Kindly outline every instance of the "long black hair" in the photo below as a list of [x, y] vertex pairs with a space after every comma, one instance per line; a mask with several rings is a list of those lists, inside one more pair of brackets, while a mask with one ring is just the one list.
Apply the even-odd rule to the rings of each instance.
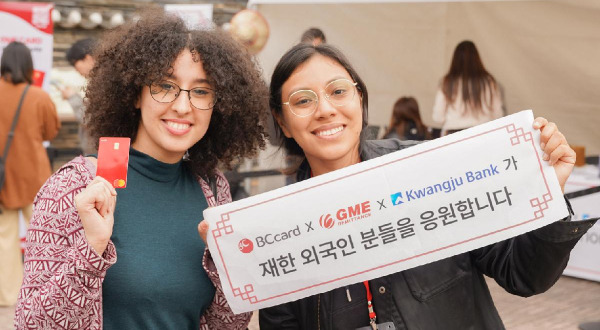
[[489, 95], [489, 105], [491, 105], [494, 95], [493, 91], [498, 87], [495, 78], [485, 69], [475, 45], [472, 41], [465, 40], [457, 45], [454, 52], [450, 69], [442, 81], [442, 90], [448, 103], [453, 103], [456, 99], [458, 92], [459, 86], [461, 86], [462, 99], [465, 105], [466, 112], [472, 112], [476, 114], [483, 111], [482, 104], [486, 98], [485, 95]]
[[13, 41], [4, 48], [0, 63], [0, 75], [5, 79], [15, 85], [24, 82], [31, 84], [33, 83], [33, 63], [30, 50], [26, 45], [20, 42]]
[[[395, 102], [389, 126], [383, 137], [387, 137], [390, 133], [395, 132], [397, 136], [401, 137], [405, 139], [410, 139], [414, 137], [422, 137], [422, 139], [430, 139], [427, 127], [423, 123], [420, 115], [418, 101], [413, 97], [401, 97]], [[417, 131], [416, 134], [406, 134], [412, 124]]]
[[281, 128], [277, 123], [275, 116], [282, 116], [282, 87], [296, 69], [302, 64], [306, 62], [313, 56], [318, 54], [332, 59], [339, 63], [348, 73], [351, 77], [353, 81], [357, 83], [357, 87], [362, 99], [362, 122], [361, 143], [364, 138], [364, 129], [368, 123], [368, 94], [366, 86], [364, 82], [340, 50], [328, 44], [322, 44], [315, 46], [311, 44], [300, 43], [289, 50], [284, 54], [276, 66], [271, 79], [269, 105], [274, 118], [277, 136], [280, 140], [281, 147], [285, 149], [289, 155], [304, 157], [304, 152], [294, 139], [285, 137]]

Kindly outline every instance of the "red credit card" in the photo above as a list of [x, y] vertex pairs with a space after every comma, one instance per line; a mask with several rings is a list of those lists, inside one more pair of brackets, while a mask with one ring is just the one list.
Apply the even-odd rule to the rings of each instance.
[[33, 85], [38, 87], [42, 87], [45, 75], [45, 72], [37, 70], [33, 70], [32, 81], [33, 79]]
[[99, 141], [97, 168], [96, 175], [102, 177], [112, 184], [114, 188], [125, 188], [127, 185], [127, 173], [129, 156], [130, 138], [112, 137], [101, 137]]

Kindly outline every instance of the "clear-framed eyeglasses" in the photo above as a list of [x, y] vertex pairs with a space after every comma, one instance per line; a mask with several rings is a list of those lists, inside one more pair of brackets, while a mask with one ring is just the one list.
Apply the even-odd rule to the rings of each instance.
[[[326, 99], [335, 107], [342, 107], [351, 103], [356, 95], [356, 85], [358, 84], [347, 79], [338, 79], [329, 83], [323, 90]], [[283, 104], [288, 106], [291, 112], [298, 117], [308, 117], [316, 111], [319, 101], [317, 93], [312, 90], [298, 90], [291, 94], [288, 101]]]
[[194, 108], [202, 110], [209, 110], [213, 108], [217, 99], [214, 90], [204, 87], [198, 87], [187, 90], [181, 88], [176, 84], [170, 81], [165, 80], [153, 83], [149, 86], [150, 90], [150, 94], [155, 101], [162, 103], [170, 103], [176, 100], [182, 91], [187, 92], [189, 101]]

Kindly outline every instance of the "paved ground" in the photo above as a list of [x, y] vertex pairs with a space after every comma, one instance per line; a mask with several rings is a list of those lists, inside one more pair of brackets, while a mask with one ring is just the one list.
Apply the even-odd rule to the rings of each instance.
[[[507, 329], [512, 330], [546, 329], [551, 330], [577, 330], [579, 323], [593, 321], [600, 321], [600, 283], [573, 278], [565, 276], [561, 278], [553, 288], [544, 294], [529, 298], [521, 298], [507, 294], [491, 280], [488, 281], [494, 300]], [[13, 308], [0, 308], [0, 330], [7, 330], [12, 329]], [[259, 330], [255, 316], [249, 328], [249, 330]]]
[[488, 279], [488, 284], [491, 290], [496, 305], [507, 329], [521, 330], [532, 329], [578, 329], [578, 324], [583, 322], [600, 321], [600, 283], [563, 276], [552, 289], [543, 294], [528, 298], [522, 298], [508, 294], [493, 281]]

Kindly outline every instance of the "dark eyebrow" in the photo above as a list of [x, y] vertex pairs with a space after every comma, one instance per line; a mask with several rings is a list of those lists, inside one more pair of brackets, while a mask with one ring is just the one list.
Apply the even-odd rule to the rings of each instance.
[[196, 83], [204, 83], [209, 84], [211, 83], [207, 80], [209, 79], [197, 79], [193, 81]]
[[[200, 79], [196, 79], [192, 82], [197, 83], [205, 83], [210, 85], [210, 82], [205, 78], [198, 78]], [[173, 79], [174, 80], [178, 80], [178, 78], [174, 75], [171, 73], [172, 74], [168, 74], [165, 78]]]

